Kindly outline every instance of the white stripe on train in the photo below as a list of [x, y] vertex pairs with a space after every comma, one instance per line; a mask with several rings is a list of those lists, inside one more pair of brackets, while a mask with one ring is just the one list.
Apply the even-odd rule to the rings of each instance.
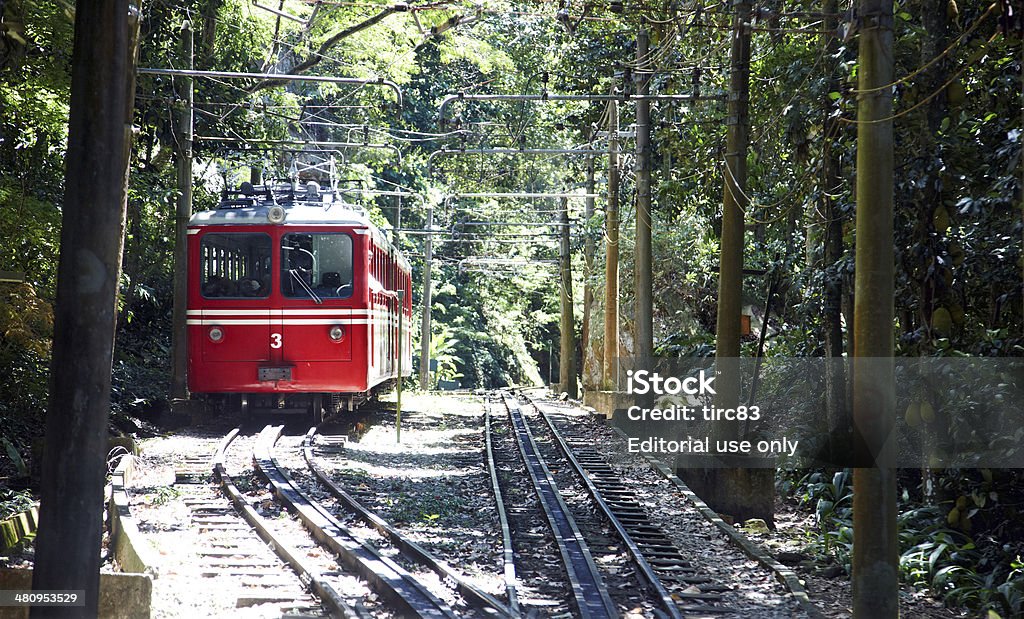
[[353, 319], [339, 318], [337, 319], [285, 319], [281, 320], [259, 319], [187, 319], [187, 325], [209, 326], [234, 325], [274, 326], [281, 325], [291, 326], [314, 325], [366, 325], [374, 323], [368, 319]]

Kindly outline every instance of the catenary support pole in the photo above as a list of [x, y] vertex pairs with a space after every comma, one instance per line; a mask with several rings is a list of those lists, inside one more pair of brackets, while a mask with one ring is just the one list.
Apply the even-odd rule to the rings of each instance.
[[36, 541], [33, 590], [82, 591], [85, 606], [35, 606], [30, 609], [32, 618], [97, 616], [102, 527], [102, 511], [116, 305], [121, 255], [122, 192], [125, 179], [125, 112], [128, 95], [126, 73], [131, 70], [128, 0], [95, 0], [78, 4], [75, 16], [67, 160], [56, 296], [51, 388], [47, 415], [41, 486], [40, 527]]
[[894, 256], [893, 239], [893, 152], [892, 89], [887, 86], [893, 79], [893, 0], [862, 0], [860, 4], [857, 159], [854, 335], [853, 410], [855, 441], [861, 467], [854, 470], [854, 496], [853, 501], [855, 538], [852, 563], [853, 609], [856, 619], [887, 619], [899, 617], [899, 603], [896, 482], [892, 433], [895, 415], [895, 399], [893, 369]]
[[560, 228], [560, 303], [561, 307], [560, 326], [560, 389], [574, 399], [578, 396], [577, 385], [577, 375], [575, 325], [572, 282], [569, 217], [568, 212], [568, 198], [561, 198], [560, 220], [563, 225]]
[[606, 214], [606, 245], [604, 327], [604, 352], [602, 372], [602, 390], [614, 390], [617, 385], [619, 346], [618, 318], [619, 300], [618, 290], [619, 232], [619, 179], [618, 102], [613, 100], [609, 102], [608, 191]]
[[[182, 78], [181, 109], [178, 128], [177, 181], [179, 194], [176, 207], [174, 263], [174, 294], [172, 316], [172, 366], [171, 399], [188, 399], [187, 382], [187, 238], [187, 228], [192, 209], [192, 152], [193, 130], [193, 78], [185, 74]], [[186, 21], [182, 23], [181, 32], [185, 61], [191, 70], [194, 60], [193, 35], [190, 22]]]
[[431, 311], [431, 281], [433, 206], [429, 206], [427, 210], [427, 232], [424, 242], [424, 255], [423, 278], [421, 333], [420, 376], [420, 388], [425, 390], [430, 388], [430, 367]]
[[[717, 322], [716, 327], [716, 390], [715, 405], [719, 408], [734, 408], [739, 404], [742, 390], [740, 356], [744, 239], [744, 215], [748, 202], [746, 191], [747, 167], [746, 163], [749, 139], [749, 83], [751, 44], [751, 6], [748, 0], [733, 0], [730, 63], [730, 85], [728, 98], [726, 151], [723, 168], [723, 213], [721, 239]], [[739, 460], [731, 466], [696, 470], [686, 474], [688, 483], [691, 477], [698, 476], [691, 486], [716, 512], [730, 515], [738, 522], [753, 518], [764, 519], [770, 526], [773, 522], [774, 484], [774, 469], [766, 466], [756, 467], [752, 463]], [[739, 440], [742, 428], [738, 425], [722, 425], [717, 428], [718, 439]]]
[[[596, 249], [595, 239], [587, 233], [584, 240], [584, 292], [582, 326], [583, 371], [584, 389], [597, 387], [588, 383], [589, 370], [587, 363], [591, 335], [592, 313], [594, 301], [594, 293], [591, 278], [593, 272]], [[585, 227], [594, 216], [595, 208], [594, 190], [595, 186], [595, 162], [593, 157], [588, 157], [586, 171], [586, 187], [587, 197], [585, 198], [584, 213]]]
[[397, 358], [396, 409], [396, 442], [400, 444], [401, 438], [402, 393], [403, 389], [403, 360], [405, 348], [404, 345], [404, 308], [406, 291], [402, 289], [397, 290], [396, 304], [398, 309], [397, 342]]
[[[739, 369], [736, 359], [740, 358], [741, 316], [744, 240], [744, 214], [747, 207], [746, 180], [749, 127], [748, 105], [749, 87], [750, 33], [748, 29], [751, 7], [747, 0], [735, 0], [732, 4], [734, 21], [731, 50], [730, 87], [728, 98], [726, 150], [723, 169], [723, 210], [721, 238], [717, 321], [716, 330], [716, 362], [721, 372], [726, 367]], [[740, 377], [737, 371], [716, 379], [717, 396], [716, 405], [728, 408], [738, 404], [740, 396]]]
[[[635, 262], [635, 353], [637, 368], [648, 367], [653, 355], [653, 301], [652, 278], [651, 159], [650, 124], [650, 100], [640, 98], [636, 104], [636, 217]], [[645, 62], [648, 54], [649, 34], [645, 29], [640, 29], [637, 39], [637, 64]], [[642, 95], [648, 94], [652, 73], [638, 71], [635, 75], [639, 81], [638, 93]]]

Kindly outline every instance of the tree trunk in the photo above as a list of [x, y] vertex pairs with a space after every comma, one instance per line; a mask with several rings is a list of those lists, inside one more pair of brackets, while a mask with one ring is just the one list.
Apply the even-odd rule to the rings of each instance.
[[[942, 170], [945, 159], [941, 143], [936, 143], [935, 136], [939, 132], [943, 118], [950, 112], [944, 87], [941, 92], [925, 105], [925, 121], [921, 126], [919, 151], [929, 155], [927, 163], [928, 177], [924, 181], [921, 191], [917, 231], [921, 243], [928, 243], [935, 209], [943, 204]], [[922, 14], [923, 30], [920, 55], [922, 66], [943, 52], [949, 44], [948, 33], [947, 2], [940, 0], [925, 0]], [[935, 476], [928, 464], [934, 452], [949, 449], [948, 420], [940, 406], [937, 420], [921, 429], [924, 448], [922, 456], [922, 498], [926, 504], [935, 504]], [[947, 289], [941, 269], [930, 270], [925, 263], [921, 272], [931, 273], [931, 277], [922, 283], [919, 295], [922, 321], [930, 325], [933, 311], [939, 306], [947, 306], [952, 291]], [[941, 88], [948, 78], [948, 59], [941, 59], [923, 71], [920, 80], [920, 93], [931, 93]], [[954, 265], [946, 263], [943, 268], [952, 270]], [[913, 330], [913, 322], [909, 320], [908, 328]], [[921, 355], [928, 354], [922, 348]]]
[[894, 262], [893, 233], [893, 148], [891, 84], [893, 72], [893, 0], [861, 0], [860, 11], [858, 122], [856, 248], [854, 325], [855, 332], [853, 402], [856, 454], [860, 468], [854, 470], [853, 611], [857, 619], [898, 618], [899, 599], [895, 454], [891, 434], [894, 426], [895, 406], [893, 367]]
[[[847, 441], [850, 433], [851, 421], [847, 404], [841, 305], [843, 288], [841, 274], [835, 269], [843, 254], [843, 234], [841, 216], [834, 199], [841, 192], [842, 182], [838, 175], [839, 165], [838, 156], [833, 146], [839, 137], [841, 126], [831, 114], [831, 100], [826, 98], [823, 105], [824, 131], [821, 177], [822, 187], [820, 205], [822, 239], [822, 259], [819, 266], [825, 269], [822, 324], [826, 362], [825, 375], [825, 400], [830, 441], [835, 456]], [[823, 9], [825, 16], [824, 58], [835, 58], [839, 42], [836, 35], [838, 0], [826, 0]], [[828, 92], [838, 92], [839, 86], [835, 66], [828, 66], [829, 83]]]
[[432, 247], [433, 207], [429, 206], [427, 214], [427, 233], [425, 237], [424, 246], [423, 286], [422, 299], [420, 366], [419, 370], [420, 380], [420, 389], [425, 390], [430, 388], [430, 354], [432, 289], [431, 291]]
[[37, 538], [33, 588], [37, 590], [84, 590], [85, 607], [32, 607], [33, 618], [97, 616], [102, 523], [102, 508], [116, 304], [121, 255], [122, 195], [125, 176], [125, 120], [128, 74], [133, 71], [129, 40], [127, 0], [96, 0], [78, 3], [76, 12], [66, 177], [57, 286], [50, 403], [46, 423], [46, 440], [41, 491], [40, 531]]

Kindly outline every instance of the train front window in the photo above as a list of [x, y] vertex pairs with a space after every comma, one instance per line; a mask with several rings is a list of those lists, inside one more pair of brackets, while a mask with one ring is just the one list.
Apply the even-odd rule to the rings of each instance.
[[203, 236], [200, 245], [200, 289], [204, 298], [268, 298], [270, 291], [272, 243], [269, 235], [261, 233], [211, 233]]
[[352, 238], [346, 233], [292, 233], [282, 236], [281, 253], [281, 282], [282, 294], [289, 298], [307, 298], [319, 303], [324, 299], [348, 298], [353, 294], [353, 261]]

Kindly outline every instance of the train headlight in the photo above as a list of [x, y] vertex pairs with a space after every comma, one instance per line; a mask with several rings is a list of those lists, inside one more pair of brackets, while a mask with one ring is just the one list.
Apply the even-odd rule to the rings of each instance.
[[224, 337], [224, 331], [219, 327], [215, 326], [210, 328], [208, 332], [208, 336], [211, 341], [215, 343], [218, 343], [222, 341]]
[[336, 342], [340, 342], [344, 337], [345, 333], [344, 329], [340, 326], [335, 326], [330, 329], [329, 335], [332, 340]]
[[267, 214], [268, 221], [273, 224], [279, 224], [284, 222], [286, 215], [285, 209], [281, 206], [275, 205], [269, 208]]

